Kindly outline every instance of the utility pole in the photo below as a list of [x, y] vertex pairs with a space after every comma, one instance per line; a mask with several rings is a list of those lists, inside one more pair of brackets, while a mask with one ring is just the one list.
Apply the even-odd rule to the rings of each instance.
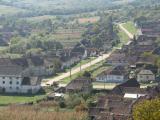
[[71, 65], [71, 61], [70, 59], [70, 79], [72, 76], [72, 72], [71, 74], [72, 70]]
[[104, 80], [104, 91], [105, 89], [105, 78]]
[[81, 68], [81, 58], [80, 61], [80, 73], [82, 69]]
[[71, 70], [71, 66], [70, 69], [70, 79], [72, 77]]
[[103, 66], [103, 61], [104, 57], [103, 59], [103, 53], [102, 56], [102, 64]]

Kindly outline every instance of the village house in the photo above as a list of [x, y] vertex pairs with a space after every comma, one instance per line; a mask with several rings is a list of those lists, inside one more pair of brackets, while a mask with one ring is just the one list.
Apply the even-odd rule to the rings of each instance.
[[145, 45], [149, 43], [145, 42], [147, 43], [141, 42], [140, 44], [139, 42], [139, 46], [137, 42], [134, 46], [129, 46], [128, 50], [129, 51], [125, 53], [130, 56], [134, 55], [135, 57], [135, 55], [138, 56], [139, 56], [145, 52], [152, 52], [155, 48], [156, 46], [153, 44], [149, 45]]
[[127, 99], [125, 100], [122, 96], [116, 95], [107, 95], [105, 96], [100, 96], [98, 99], [97, 106], [89, 109], [89, 115], [92, 120], [120, 120], [122, 119], [118, 119], [121, 118], [126, 118], [124, 119], [121, 120], [128, 120], [130, 117], [131, 119], [131, 114], [133, 101], [131, 100], [127, 100]]
[[[83, 44], [79, 43], [73, 48], [69, 49], [65, 49], [61, 52], [59, 56], [62, 63], [62, 65], [61, 69], [69, 68], [70, 67], [79, 62], [79, 61], [87, 58], [89, 53], [87, 53], [87, 50]], [[89, 54], [92, 55], [94, 55], [94, 53]]]
[[81, 59], [81, 55], [80, 57], [79, 53], [75, 53], [71, 52], [70, 54], [66, 55], [61, 55], [60, 59], [62, 63], [61, 69], [64, 70], [62, 69], [69, 68], [80, 61]]
[[83, 44], [79, 43], [72, 49], [72, 53], [77, 53], [81, 58], [82, 59], [86, 59], [88, 57], [87, 54], [87, 50], [85, 46]]
[[136, 64], [138, 60], [138, 56], [134, 55], [133, 56], [129, 56], [126, 58], [128, 62], [130, 67], [131, 67], [135, 66], [136, 68]]
[[155, 98], [155, 96], [159, 95], [160, 88], [159, 85], [155, 87], [149, 88], [151, 87], [144, 89], [146, 88], [140, 88], [140, 85], [136, 79], [131, 79], [127, 81], [118, 85], [112, 90], [106, 93], [108, 94], [101, 96], [99, 96], [97, 101], [96, 106], [92, 107], [89, 108], [89, 116], [91, 119], [92, 120], [128, 120], [133, 119], [132, 116], [132, 111], [135, 104], [143, 100], [148, 99]]
[[54, 58], [45, 57], [37, 56], [32, 56], [28, 57], [24, 57], [16, 59], [12, 59], [12, 61], [16, 61], [22, 64], [21, 65], [21, 66], [25, 66], [25, 70], [26, 74], [36, 76], [49, 76], [54, 74]]
[[131, 99], [135, 99], [135, 100], [141, 97], [148, 95], [148, 93], [146, 89], [140, 88], [140, 85], [138, 81], [134, 78], [133, 78], [129, 80], [116, 86], [111, 92], [113, 94], [120, 95], [124, 97], [122, 98]]
[[160, 36], [160, 30], [159, 29], [160, 25], [160, 21], [149, 21], [142, 23], [140, 27], [140, 34], [149, 36], [153, 37], [157, 37]]
[[99, 50], [95, 48], [87, 48], [87, 56], [90, 57], [95, 57], [99, 55]]
[[34, 94], [38, 92], [41, 88], [41, 79], [38, 77], [25, 76], [25, 72], [23, 68], [22, 67], [17, 65], [6, 64], [4, 65], [0, 65], [0, 92], [3, 93], [15, 93]]
[[125, 81], [128, 80], [128, 73], [125, 67], [121, 66], [118, 66], [114, 68], [111, 68], [103, 72], [99, 75], [96, 77], [96, 81], [98, 82], [102, 82], [115, 83], [120, 83]]
[[106, 62], [111, 65], [116, 66], [123, 66], [128, 65], [128, 61], [127, 61], [125, 53], [120, 51], [115, 51], [115, 52], [111, 54], [109, 58], [108, 58]]
[[151, 70], [143, 69], [144, 70], [140, 70], [140, 71], [137, 75], [137, 80], [140, 82], [148, 82], [155, 81], [155, 75]]
[[71, 81], [66, 87], [66, 92], [71, 93], [90, 93], [92, 91], [93, 85], [92, 87], [92, 82], [91, 78], [83, 77], [79, 78], [76, 79]]
[[155, 57], [141, 56], [142, 57], [138, 57], [136, 64], [137, 66], [141, 66], [146, 64], [151, 65], [155, 65], [155, 61], [156, 61]]
[[128, 45], [123, 47], [125, 48], [121, 49], [124, 51], [127, 56], [139, 56], [145, 52], [152, 52], [156, 47], [155, 40], [157, 39], [154, 37], [150, 37], [142, 35], [138, 36], [138, 37], [133, 39], [131, 43]]

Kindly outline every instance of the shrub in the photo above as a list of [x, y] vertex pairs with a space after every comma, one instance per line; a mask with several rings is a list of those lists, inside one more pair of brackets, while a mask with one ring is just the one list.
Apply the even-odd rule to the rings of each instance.
[[83, 112], [88, 110], [87, 106], [83, 103], [81, 103], [81, 104], [76, 106], [75, 108], [76, 112]]

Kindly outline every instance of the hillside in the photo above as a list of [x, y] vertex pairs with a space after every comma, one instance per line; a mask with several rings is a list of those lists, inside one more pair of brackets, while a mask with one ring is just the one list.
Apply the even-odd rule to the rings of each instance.
[[[125, 0], [1, 0], [0, 3], [0, 4], [8, 6], [15, 7], [28, 10], [28, 11], [30, 10], [36, 12], [38, 12], [43, 11], [44, 13], [57, 14], [66, 14], [71, 12], [72, 13], [76, 13], [87, 12], [94, 11], [98, 9], [103, 9], [105, 8], [114, 6], [124, 4], [126, 3]], [[133, 0], [129, 0], [129, 2], [135, 1]]]

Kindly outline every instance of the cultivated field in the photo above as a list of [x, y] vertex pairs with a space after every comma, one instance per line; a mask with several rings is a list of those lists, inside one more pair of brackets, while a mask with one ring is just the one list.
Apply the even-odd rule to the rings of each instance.
[[[9, 107], [0, 109], [0, 120], [87, 120], [87, 114], [83, 112], [59, 112], [58, 109], [58, 107], [56, 111], [53, 111], [51, 110], [47, 107], [25, 106], [13, 106]], [[53, 107], [55, 106], [51, 106], [49, 107]]]
[[29, 17], [24, 19], [29, 21], [32, 22], [41, 22], [42, 21], [51, 19], [52, 20], [56, 19], [56, 16], [48, 15], [43, 15], [43, 16]]
[[59, 41], [66, 47], [72, 47], [78, 42], [81, 40], [83, 32], [85, 31], [85, 28], [70, 29], [65, 29], [59, 28], [61, 29], [56, 30], [54, 34], [53, 32], [53, 35], [49, 37], [56, 39], [55, 40]]
[[96, 17], [85, 18], [81, 18], [77, 19], [80, 24], [89, 23], [94, 23], [100, 20], [100, 17], [96, 16]]

